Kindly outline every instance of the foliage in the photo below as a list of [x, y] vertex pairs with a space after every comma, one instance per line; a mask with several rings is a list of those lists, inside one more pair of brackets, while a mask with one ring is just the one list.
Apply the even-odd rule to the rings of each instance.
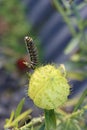
[[[60, 108], [53, 110], [45, 110], [45, 115], [43, 115], [39, 117], [30, 119], [29, 122], [26, 122], [27, 117], [29, 117], [32, 110], [28, 110], [25, 112], [21, 113], [22, 108], [24, 103], [24, 99], [20, 102], [15, 112], [13, 110], [10, 117], [10, 119], [7, 119], [5, 124], [4, 126], [4, 130], [9, 130], [9, 128], [15, 130], [86, 130], [87, 128], [86, 120], [87, 116], [87, 103], [85, 103], [86, 98], [87, 94], [87, 89], [86, 89], [76, 104], [73, 104], [74, 110], [73, 108], [72, 112], [68, 113], [65, 111], [64, 106], [62, 109]], [[80, 17], [78, 9], [81, 9], [86, 3], [86, 1], [82, 2], [81, 5], [77, 6], [75, 4], [73, 0], [69, 0], [69, 4], [68, 5], [66, 0], [65, 1], [61, 0], [61, 2], [57, 1], [58, 0], [53, 0], [53, 3], [57, 11], [59, 11], [63, 17], [69, 28], [71, 33], [72, 33], [73, 38], [68, 47], [66, 48], [65, 53], [67, 55], [71, 53], [71, 50], [74, 50], [77, 46], [77, 50], [72, 54], [70, 58], [72, 60], [66, 65], [68, 66], [70, 65], [70, 69], [69, 73], [71, 73], [71, 69], [73, 71], [78, 68], [77, 67], [78, 65], [79, 70], [77, 73], [77, 79], [79, 76], [79, 71], [80, 73], [80, 79], [86, 77], [87, 75], [84, 73], [87, 60], [85, 59], [87, 59], [86, 55], [87, 51], [85, 45], [86, 47], [86, 33], [84, 30], [87, 25], [86, 21], [84, 20]], [[72, 23], [73, 23], [78, 26], [79, 32], [77, 33], [75, 28], [73, 27]], [[74, 14], [74, 17], [68, 17], [73, 14]], [[22, 123], [23, 121], [22, 125], [19, 125], [21, 121]], [[56, 119], [56, 123], [55, 122], [55, 117]], [[71, 24], [71, 20], [73, 21]], [[83, 68], [82, 70], [81, 72], [81, 68]], [[74, 63], [72, 66], [71, 65], [73, 63]], [[75, 71], [74, 74], [76, 74]], [[73, 76], [71, 75], [70, 75], [71, 77]], [[56, 129], [55, 126], [55, 124], [56, 125]], [[63, 4], [63, 6], [61, 5]], [[61, 3], [62, 1], [62, 4]], [[66, 109], [66, 106], [65, 107]], [[56, 124], [57, 123], [57, 126]]]
[[[1, 0], [0, 3], [0, 10], [1, 8], [0, 15], [0, 22], [1, 32], [0, 30], [1, 37], [0, 42], [2, 43], [0, 43], [2, 46], [9, 47], [14, 50], [14, 51], [18, 53], [19, 52], [19, 53], [23, 54], [23, 53], [25, 49], [22, 45], [22, 40], [23, 42], [22, 38], [23, 38], [25, 34], [27, 34], [30, 28], [29, 25], [26, 20], [25, 13], [25, 8], [23, 4], [21, 4], [23, 3], [17, 0], [10, 1], [4, 0], [3, 1]], [[19, 51], [19, 47], [20, 49], [20, 53]]]
[[15, 65], [18, 59], [23, 58], [27, 59], [26, 56], [26, 47], [25, 47], [23, 39], [24, 39], [24, 36], [28, 35], [34, 39], [36, 44], [37, 44], [38, 50], [41, 55], [40, 46], [40, 42], [37, 38], [35, 41], [35, 31], [32, 30], [32, 26], [31, 25], [27, 19], [26, 13], [26, 9], [24, 4], [23, 1], [14, 0], [10, 1], [5, 0], [1, 0], [0, 3], [0, 49], [2, 54], [6, 56], [6, 60], [7, 59], [9, 60], [5, 62], [4, 65], [8, 70], [13, 70], [15, 69]]
[[87, 47], [86, 49], [87, 44], [87, 40], [86, 36], [87, 34], [86, 30], [87, 26], [87, 20], [82, 18], [82, 16], [80, 14], [80, 10], [85, 8], [87, 5], [87, 1], [84, 0], [84, 1], [79, 2], [79, 4], [76, 4], [77, 1], [73, 0], [59, 0], [61, 1], [57, 0], [52, 0], [54, 6], [57, 11], [62, 15], [65, 22], [69, 29], [71, 34], [72, 34], [72, 38], [70, 42], [67, 47], [66, 47], [64, 52], [66, 56], [68, 56], [70, 60], [67, 62], [65, 64], [69, 72], [69, 77], [73, 78], [71, 79], [76, 79], [81, 80], [87, 77], [86, 71], [87, 71], [86, 67], [87, 61]]
[[15, 109], [15, 113], [13, 110], [9, 119], [6, 119], [6, 123], [4, 127], [6, 128], [13, 127], [18, 127], [18, 125], [19, 121], [20, 121], [29, 115], [32, 111], [33, 110], [28, 110], [25, 112], [21, 114], [20, 114], [22, 110], [24, 103], [25, 99], [22, 99], [20, 103], [18, 105], [16, 111]]
[[[87, 129], [86, 124], [85, 116], [84, 115], [86, 114], [87, 110], [87, 104], [82, 105], [85, 98], [86, 98], [87, 94], [87, 88], [83, 93], [79, 100], [78, 101], [76, 105], [75, 105], [73, 110], [71, 114], [70, 112], [69, 114], [61, 109], [59, 109], [59, 108], [55, 110], [55, 114], [53, 111], [54, 110], [50, 110], [48, 114], [48, 111], [45, 111], [45, 117], [43, 116], [31, 119], [28, 123], [26, 123], [26, 119], [28, 119], [25, 117], [29, 117], [30, 113], [32, 112], [31, 110], [27, 110], [27, 111], [21, 114], [21, 110], [23, 106], [24, 102], [24, 99], [22, 99], [17, 108], [15, 112], [12, 111], [10, 118], [11, 119], [6, 119], [6, 123], [4, 127], [4, 130], [9, 130], [9, 128], [14, 128], [14, 130], [43, 130], [45, 129], [45, 123], [44, 125], [45, 121], [44, 123], [45, 120], [47, 124], [50, 129], [53, 124], [52, 130], [63, 130], [63, 129], [66, 130], [80, 130], [84, 129], [85, 130]], [[57, 126], [58, 127], [54, 129], [54, 128], [55, 126], [55, 120], [54, 113], [56, 116]], [[23, 122], [24, 120], [24, 124], [21, 126], [19, 126], [19, 122]], [[50, 120], [50, 125], [49, 122], [49, 118]], [[46, 120], [43, 119], [47, 118], [46, 119]], [[13, 115], [18, 115], [16, 116]]]

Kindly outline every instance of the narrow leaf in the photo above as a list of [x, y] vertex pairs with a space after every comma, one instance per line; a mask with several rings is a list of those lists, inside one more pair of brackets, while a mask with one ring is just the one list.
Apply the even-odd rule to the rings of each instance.
[[84, 100], [87, 95], [87, 89], [85, 89], [83, 93], [82, 94], [82, 95], [79, 100], [74, 109], [74, 111], [75, 113], [82, 104]]
[[25, 100], [25, 98], [23, 98], [18, 105], [15, 112], [15, 118], [17, 118], [20, 114], [22, 110]]
[[81, 39], [81, 35], [79, 34], [78, 36], [72, 39], [66, 48], [64, 52], [65, 54], [69, 54], [69, 53], [73, 52], [73, 51], [78, 45]]
[[6, 124], [4, 128], [7, 128], [16, 126], [16, 125], [19, 121], [23, 119], [33, 111], [30, 109], [26, 111], [17, 117], [12, 123], [8, 124]]
[[12, 111], [10, 117], [10, 119], [6, 119], [6, 125], [5, 123], [4, 127], [10, 125], [14, 117], [14, 111]]

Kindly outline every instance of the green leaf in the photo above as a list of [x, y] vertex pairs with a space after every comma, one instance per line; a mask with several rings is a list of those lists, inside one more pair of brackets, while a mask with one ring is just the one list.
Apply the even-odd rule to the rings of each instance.
[[83, 93], [82, 94], [82, 95], [79, 100], [74, 109], [74, 111], [75, 113], [82, 104], [84, 100], [87, 95], [87, 89], [85, 89]]
[[30, 130], [34, 130], [33, 125]]
[[[15, 112], [15, 119], [19, 116], [22, 110], [25, 100], [25, 98], [23, 98], [18, 105]], [[18, 123], [17, 121], [16, 127], [18, 127]]]
[[77, 45], [79, 45], [81, 37], [81, 35], [80, 33], [77, 37], [73, 38], [66, 48], [64, 52], [66, 54], [68, 54], [72, 52]]
[[5, 125], [4, 128], [15, 127], [18, 122], [23, 119], [29, 114], [33, 111], [30, 109], [26, 111], [17, 117], [14, 121], [10, 123]]
[[25, 100], [25, 98], [23, 98], [18, 105], [15, 112], [15, 118], [17, 118], [20, 114], [22, 110]]
[[3, 126], [5, 127], [10, 125], [14, 117], [14, 111], [12, 111], [10, 117], [10, 119], [6, 119], [6, 124]]
[[44, 112], [45, 110], [45, 126], [46, 130], [55, 130], [56, 128], [56, 119], [55, 114], [53, 109], [51, 110], [46, 110], [45, 108]]
[[44, 130], [45, 128], [45, 123], [43, 123], [40, 128], [39, 130]]
[[79, 127], [79, 122], [76, 120], [67, 119], [65, 122], [61, 122], [57, 127], [57, 130], [82, 130], [80, 126]]
[[14, 117], [14, 111], [12, 111], [11, 114], [9, 121], [9, 122], [13, 122], [12, 121]]
[[[80, 125], [78, 121], [78, 120], [73, 119], [72, 121], [71, 119], [71, 124], [70, 125], [72, 126], [72, 130], [74, 129], [75, 130], [82, 130]], [[74, 126], [74, 127], [73, 128], [73, 126]]]

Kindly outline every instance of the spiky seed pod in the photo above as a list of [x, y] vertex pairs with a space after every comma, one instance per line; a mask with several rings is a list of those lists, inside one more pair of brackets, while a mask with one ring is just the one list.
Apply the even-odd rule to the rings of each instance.
[[67, 99], [68, 96], [70, 92], [70, 87], [67, 80], [63, 75], [60, 69], [55, 67], [54, 65], [45, 65], [47, 66], [43, 66], [36, 69], [32, 75], [30, 79], [28, 92], [28, 96], [30, 96], [30, 97], [38, 107], [45, 109], [54, 109], [64, 104]]
[[26, 46], [30, 56], [30, 65], [29, 65], [31, 69], [35, 69], [38, 63], [38, 57], [37, 48], [36, 48], [32, 39], [33, 38], [31, 38], [27, 36], [26, 36], [24, 40], [25, 40]]

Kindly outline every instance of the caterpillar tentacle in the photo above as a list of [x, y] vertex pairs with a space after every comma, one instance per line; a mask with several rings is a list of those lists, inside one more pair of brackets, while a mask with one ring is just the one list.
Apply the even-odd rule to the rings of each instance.
[[38, 63], [38, 54], [37, 49], [34, 44], [33, 39], [27, 36], [26, 36], [24, 40], [25, 40], [26, 46], [30, 56], [30, 67], [31, 69], [35, 69]]

